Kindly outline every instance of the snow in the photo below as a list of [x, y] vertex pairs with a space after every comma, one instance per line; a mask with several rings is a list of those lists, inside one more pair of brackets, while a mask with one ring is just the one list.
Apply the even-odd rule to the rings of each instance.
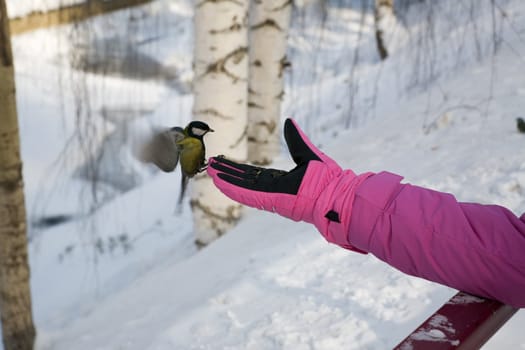
[[[35, 31], [13, 38], [26, 199], [29, 223], [31, 276], [34, 316], [38, 332], [37, 349], [154, 349], [386, 349], [397, 344], [452, 296], [455, 290], [400, 273], [373, 257], [356, 254], [326, 243], [311, 225], [293, 222], [269, 213], [248, 209], [237, 227], [210, 246], [198, 251], [193, 244], [191, 214], [187, 201], [181, 215], [174, 215], [179, 181], [178, 174], [162, 174], [133, 161], [132, 151], [137, 137], [158, 125], [183, 125], [190, 119], [192, 100], [186, 89], [191, 79], [192, 25], [191, 1], [158, 1], [145, 6], [98, 17], [76, 27], [66, 26]], [[355, 9], [330, 7], [325, 24], [312, 15], [311, 1], [299, 9], [289, 38], [292, 70], [288, 72], [284, 115], [294, 116], [318, 145], [343, 166], [358, 172], [386, 170], [404, 175], [404, 181], [452, 193], [460, 200], [504, 205], [518, 215], [525, 211], [525, 135], [516, 132], [515, 117], [524, 116], [525, 75], [519, 73], [525, 66], [525, 5], [519, 0], [502, 2], [506, 20], [498, 24], [502, 41], [497, 55], [491, 55], [492, 12], [476, 9], [466, 23], [459, 25], [449, 0], [435, 7], [437, 39], [426, 58], [409, 55], [422, 24], [412, 24], [408, 33], [399, 33], [391, 57], [379, 64], [375, 51], [371, 14], [362, 17]], [[70, 69], [69, 60], [84, 53], [79, 47], [106, 47], [116, 39], [133, 48], [133, 57], [150, 57], [140, 62], [176, 72], [176, 79], [137, 78], [116, 74], [108, 76]], [[95, 154], [105, 154], [104, 163], [119, 165], [104, 168], [107, 179], [133, 179], [133, 188], [103, 182], [95, 189], [86, 184], [77, 169]], [[522, 327], [525, 317], [521, 311], [486, 345], [486, 349], [525, 348]], [[57, 2], [8, 0], [10, 17], [57, 6]], [[94, 135], [94, 142], [82, 143], [75, 136], [75, 124]], [[65, 218], [65, 223], [45, 229], [37, 225], [43, 218]], [[479, 48], [463, 44], [474, 37], [468, 28], [480, 29]], [[291, 161], [284, 151], [273, 167], [291, 168]], [[424, 335], [443, 341], [438, 325], [446, 325], [445, 319]], [[351, 69], [355, 48], [359, 48], [358, 68]], [[102, 144], [113, 145], [110, 153], [98, 153]], [[350, 129], [343, 128], [351, 116]]]
[[409, 341], [403, 345], [403, 349], [406, 348], [411, 348], [412, 344], [410, 340], [420, 340], [436, 342], [445, 342], [449, 343], [453, 346], [459, 345], [460, 341], [456, 339], [450, 339], [447, 337], [447, 333], [452, 335], [455, 333], [454, 329], [449, 321], [445, 316], [438, 314], [432, 316], [428, 322], [428, 325], [426, 329], [421, 329], [417, 331], [410, 335]]
[[458, 304], [466, 304], [479, 303], [483, 303], [484, 299], [481, 298], [476, 296], [465, 294], [461, 294], [455, 296], [448, 301], [447, 304], [455, 305]]

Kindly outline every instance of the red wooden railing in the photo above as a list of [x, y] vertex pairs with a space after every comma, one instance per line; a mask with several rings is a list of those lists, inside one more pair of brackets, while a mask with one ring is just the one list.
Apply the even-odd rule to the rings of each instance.
[[513, 316], [517, 309], [496, 301], [473, 296], [463, 292], [459, 292], [446, 303], [398, 345], [393, 349], [398, 350], [425, 350], [478, 349], [484, 344]]

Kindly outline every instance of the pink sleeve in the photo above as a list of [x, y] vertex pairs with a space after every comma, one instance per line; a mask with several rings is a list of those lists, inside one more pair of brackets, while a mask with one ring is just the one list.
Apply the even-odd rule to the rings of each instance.
[[484, 205], [458, 202], [453, 195], [406, 184], [400, 184], [401, 176], [383, 172], [370, 177], [356, 189], [347, 239], [351, 245], [361, 250], [371, 253], [396, 268], [408, 274], [443, 284], [462, 291], [499, 300], [515, 307], [525, 307], [525, 215], [519, 218], [505, 208], [494, 205]]

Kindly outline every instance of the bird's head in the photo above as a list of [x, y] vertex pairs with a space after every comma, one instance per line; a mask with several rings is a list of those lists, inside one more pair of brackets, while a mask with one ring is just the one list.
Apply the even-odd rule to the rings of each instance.
[[191, 121], [187, 126], [185, 130], [189, 136], [198, 138], [202, 138], [205, 134], [209, 132], [213, 132], [214, 130], [210, 128], [207, 124], [201, 121]]

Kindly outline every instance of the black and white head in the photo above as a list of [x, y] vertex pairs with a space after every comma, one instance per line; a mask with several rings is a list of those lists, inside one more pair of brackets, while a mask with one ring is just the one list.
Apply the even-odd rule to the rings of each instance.
[[186, 128], [186, 133], [187, 131], [188, 136], [194, 137], [202, 139], [205, 134], [209, 132], [213, 132], [214, 130], [210, 128], [207, 124], [201, 121], [191, 121]]

